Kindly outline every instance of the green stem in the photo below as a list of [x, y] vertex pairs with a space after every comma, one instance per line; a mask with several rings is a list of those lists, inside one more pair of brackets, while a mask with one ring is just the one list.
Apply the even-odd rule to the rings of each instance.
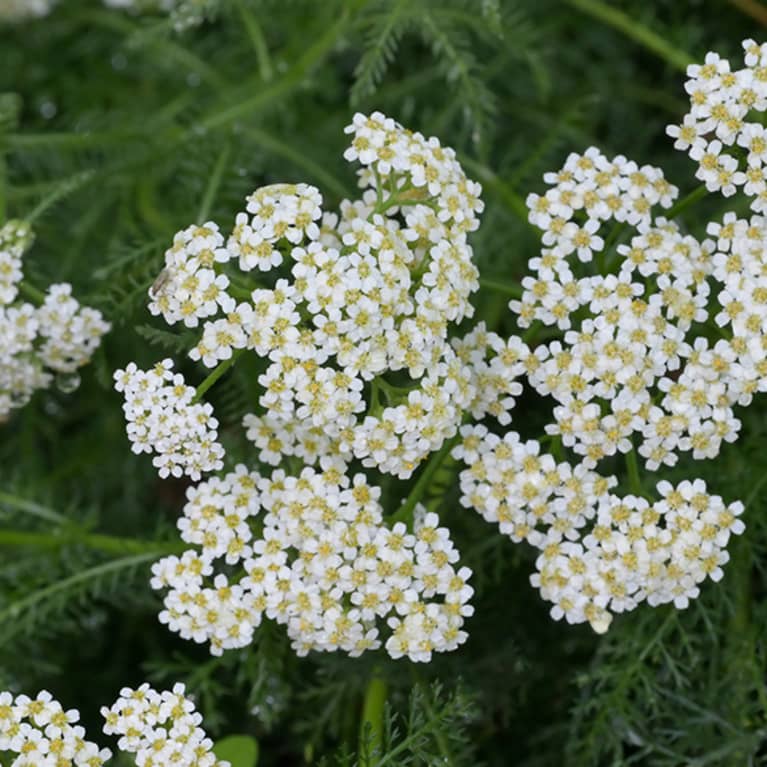
[[389, 518], [392, 524], [400, 521], [405, 522], [410, 526], [414, 509], [426, 492], [434, 475], [448, 456], [453, 447], [459, 442], [461, 436], [457, 435], [446, 441], [440, 450], [430, 458], [427, 464], [407, 498], [400, 508]]
[[[369, 414], [375, 416], [379, 414], [381, 410], [380, 396], [381, 390], [378, 379], [374, 378], [371, 382], [371, 390]], [[388, 395], [387, 400], [388, 402]]]
[[234, 297], [246, 301], [252, 301], [252, 293], [255, 288], [250, 289], [242, 286], [230, 281], [229, 285], [227, 287], [228, 293]]
[[626, 464], [631, 492], [637, 496], [643, 496], [644, 494], [640, 477], [636, 451], [632, 448], [626, 455]]
[[640, 23], [629, 15], [601, 0], [566, 0], [570, 5], [616, 29], [627, 37], [643, 46], [676, 68], [684, 72], [689, 64], [695, 60], [690, 54], [676, 47], [656, 32]]
[[743, 12], [751, 17], [762, 25], [767, 26], [767, 8], [762, 4], [761, 0], [730, 0], [730, 3]]
[[218, 108], [207, 117], [198, 122], [192, 132], [196, 133], [229, 125], [274, 101], [300, 84], [309, 70], [324, 57], [337, 42], [348, 22], [350, 15], [348, 6], [344, 8], [337, 22], [328, 29], [304, 54], [282, 78], [268, 87], [262, 89], [253, 97], [236, 103], [227, 108]]
[[40, 304], [44, 303], [46, 296], [46, 294], [26, 281], [22, 281], [19, 285], [19, 289], [20, 293], [29, 299]]
[[549, 451], [553, 456], [557, 462], [561, 462], [563, 458], [563, 448], [562, 444], [561, 435], [557, 434], [552, 436], [550, 443]]
[[384, 393], [389, 401], [395, 400], [408, 395], [409, 393], [417, 384], [410, 387], [402, 387], [396, 386], [388, 382], [381, 376], [377, 376], [374, 380]]
[[273, 76], [273, 70], [270, 56], [267, 44], [262, 30], [255, 16], [245, 4], [242, 0], [235, 0], [235, 4], [241, 18], [246, 31], [256, 54], [260, 76], [264, 82], [268, 82], [272, 80]]
[[191, 547], [181, 541], [175, 542], [160, 542], [118, 537], [100, 534], [86, 533], [79, 529], [73, 527], [63, 529], [53, 533], [0, 529], [0, 547], [27, 546], [39, 548], [58, 548], [69, 545], [79, 544], [95, 550], [115, 554], [179, 554]]
[[199, 402], [204, 395], [227, 371], [235, 362], [244, 349], [238, 349], [233, 351], [232, 356], [228, 359], [221, 362], [196, 389], [195, 395], [192, 401], [194, 403]]
[[50, 522], [61, 524], [67, 521], [65, 516], [49, 508], [23, 498], [4, 492], [0, 492], [0, 506], [6, 506], [18, 511], [32, 515]]
[[529, 345], [534, 341], [539, 332], [543, 326], [540, 321], [535, 320], [531, 324], [524, 332], [521, 337], [522, 337], [523, 342]]
[[625, 222], [618, 222], [613, 227], [605, 240], [603, 250], [600, 255], [608, 253], [620, 236], [626, 227]]
[[383, 750], [384, 720], [384, 715], [387, 692], [387, 685], [380, 673], [380, 669], [375, 669], [365, 691], [359, 737], [360, 767], [370, 767], [377, 762], [372, 758], [376, 755], [381, 756]]
[[94, 178], [95, 172], [87, 170], [70, 177], [56, 186], [51, 193], [41, 200], [29, 215], [25, 217], [25, 220], [32, 223], [51, 207], [61, 199], [74, 192]]
[[225, 167], [231, 153], [231, 146], [227, 143], [222, 150], [212, 171], [200, 208], [197, 219], [198, 224], [202, 225], [208, 220], [214, 201], [222, 180]]
[[479, 280], [481, 288], [485, 288], [518, 299], [522, 297], [523, 289], [521, 285], [514, 281], [509, 283], [497, 281], [492, 279], [487, 279], [483, 278]]
[[666, 216], [668, 219], [672, 219], [707, 195], [708, 191], [706, 188], [705, 184], [702, 184], [675, 204], [666, 212]]

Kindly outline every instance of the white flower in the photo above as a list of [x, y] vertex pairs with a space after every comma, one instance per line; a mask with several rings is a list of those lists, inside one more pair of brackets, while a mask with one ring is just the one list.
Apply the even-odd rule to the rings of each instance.
[[26, 404], [36, 390], [46, 388], [57, 379], [63, 391], [75, 388], [80, 381], [75, 372], [89, 361], [110, 326], [96, 309], [81, 306], [72, 295], [71, 284], [50, 285], [40, 306], [18, 300], [19, 286], [22, 279], [22, 255], [33, 239], [28, 225], [18, 221], [8, 221], [0, 230], [0, 422], [13, 410]]
[[95, 744], [84, 739], [84, 729], [77, 725], [80, 713], [76, 710], [66, 710], [44, 689], [33, 699], [25, 695], [12, 696], [10, 692], [0, 692], [0, 751], [19, 754], [13, 765], [47, 765], [72, 764], [81, 767], [101, 767], [111, 758], [110, 749], [101, 749]]
[[217, 441], [217, 420], [213, 417], [212, 405], [194, 402], [195, 390], [185, 384], [183, 376], [172, 372], [173, 362], [167, 358], [148, 371], [140, 371], [133, 362], [125, 369], [114, 372], [115, 388], [125, 396], [124, 411], [127, 423], [127, 433], [134, 452], [156, 453], [153, 463], [161, 477], [187, 475], [196, 481], [204, 473], [223, 468], [224, 449]]
[[[277, 469], [270, 478], [260, 477], [241, 466], [223, 479], [212, 479], [188, 491], [188, 502], [179, 526], [185, 541], [201, 546], [200, 554], [190, 550], [181, 557], [168, 557], [154, 565], [152, 587], [168, 590], [160, 620], [189, 640], [209, 642], [212, 654], [250, 644], [263, 616], [285, 625], [296, 652], [342, 651], [354, 656], [382, 645], [381, 628], [386, 621], [396, 630], [385, 646], [393, 657], [404, 655], [415, 661], [429, 660], [432, 653], [452, 650], [467, 638], [461, 628], [470, 611], [469, 569], [454, 569], [458, 558], [446, 528], [440, 528], [438, 515], [418, 508], [412, 534], [401, 522], [389, 527], [385, 524], [379, 489], [368, 484], [363, 474], [348, 478], [341, 468], [326, 461], [323, 472], [305, 468], [297, 478]], [[217, 561], [224, 559], [228, 565], [242, 563], [244, 576], [216, 574]], [[406, 615], [408, 641], [403, 643], [394, 623]], [[258, 538], [250, 525], [256, 516], [260, 521]]]

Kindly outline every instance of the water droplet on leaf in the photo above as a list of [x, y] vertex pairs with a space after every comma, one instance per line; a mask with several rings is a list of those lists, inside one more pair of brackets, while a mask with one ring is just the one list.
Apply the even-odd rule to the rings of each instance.
[[55, 377], [55, 384], [56, 388], [63, 393], [70, 393], [76, 390], [79, 386], [81, 382], [80, 376], [76, 373], [69, 373], [65, 374], [60, 374]]

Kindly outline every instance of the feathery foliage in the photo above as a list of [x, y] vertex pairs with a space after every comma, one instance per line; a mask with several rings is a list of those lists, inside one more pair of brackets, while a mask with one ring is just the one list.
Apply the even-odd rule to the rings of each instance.
[[[528, 581], [534, 558], [459, 505], [454, 469], [447, 460], [432, 477], [422, 501], [445, 516], [477, 591], [468, 644], [414, 672], [408, 663], [314, 655], [297, 659], [282, 631], [264, 624], [253, 647], [218, 658], [173, 636], [157, 622], [158, 602], [148, 587], [149, 563], [178, 546], [173, 531], [188, 486], [183, 480], [159, 481], [149, 462], [130, 453], [119, 398], [112, 390], [111, 373], [133, 359], [144, 366], [173, 355], [189, 381], [199, 383], [204, 375], [183, 357], [189, 339], [166, 331], [146, 310], [146, 293], [162, 268], [164, 251], [178, 229], [210, 217], [227, 225], [253, 188], [278, 181], [308, 181], [322, 189], [328, 209], [355, 192], [355, 180], [343, 158], [343, 129], [355, 109], [378, 109], [456, 149], [468, 173], [483, 184], [486, 209], [473, 246], [483, 280], [475, 316], [503, 334], [517, 330], [506, 307], [539, 243], [526, 220], [525, 195], [542, 189], [541, 175], [590, 144], [660, 166], [684, 194], [695, 188], [692, 169], [662, 132], [685, 112], [681, 64], [714, 49], [736, 56], [743, 37], [767, 38], [767, 23], [760, 3], [719, 0], [703, 3], [576, 0], [222, 0], [206, 4], [206, 22], [177, 33], [168, 17], [111, 12], [96, 0], [62, 1], [48, 19], [0, 28], [0, 216], [34, 218], [37, 239], [24, 264], [32, 285], [67, 280], [114, 325], [76, 393], [46, 390], [0, 427], [0, 688], [31, 693], [50, 687], [97, 732], [99, 706], [126, 684], [181, 681], [196, 695], [212, 736], [249, 732], [260, 741], [259, 765], [522, 767], [626, 765], [760, 765], [767, 759], [767, 503], [762, 482], [767, 473], [767, 406], [760, 400], [741, 414], [744, 435], [714, 462], [682, 461], [663, 478], [703, 477], [723, 498], [747, 500], [745, 536], [733, 547], [722, 583], [706, 585], [699, 600], [686, 611], [645, 608], [619, 618], [605, 637], [552, 621]], [[258, 362], [245, 361], [210, 392], [230, 457], [250, 460], [236, 417], [257, 399]], [[686, 209], [681, 216], [691, 233], [701, 235], [704, 222], [730, 208], [745, 215], [746, 207], [711, 196]], [[377, 723], [363, 721], [370, 679], [380, 679], [387, 703]], [[525, 393], [520, 402], [531, 438], [544, 417]]]

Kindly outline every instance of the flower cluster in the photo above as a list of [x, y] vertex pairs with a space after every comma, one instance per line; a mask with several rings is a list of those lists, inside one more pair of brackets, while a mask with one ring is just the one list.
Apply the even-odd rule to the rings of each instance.
[[762, 216], [752, 216], [749, 220], [738, 219], [734, 213], [727, 213], [722, 224], [714, 223], [709, 225], [709, 234], [716, 237], [717, 249], [713, 259], [712, 275], [722, 285], [716, 297], [721, 309], [714, 319], [719, 327], [732, 333], [732, 339], [718, 341], [713, 350], [717, 357], [709, 361], [707, 380], [721, 402], [749, 405], [753, 393], [767, 391], [767, 273], [764, 268], [767, 261], [767, 222]]
[[[762, 389], [767, 358], [762, 328], [767, 317], [762, 220], [741, 221], [729, 215], [701, 242], [653, 211], [671, 207], [678, 193], [658, 169], [619, 156], [610, 160], [595, 148], [569, 156], [561, 170], [544, 176], [549, 191], [527, 197], [531, 223], [543, 231], [542, 247], [510, 308], [527, 334], [503, 339], [480, 323], [458, 338], [454, 328], [474, 313], [469, 300], [479, 281], [467, 235], [478, 227], [480, 187], [466, 178], [452, 151], [378, 113], [354, 116], [346, 159], [360, 164], [361, 199], [342, 202], [339, 215], [323, 212], [320, 191], [306, 184], [276, 184], [254, 191], [227, 236], [213, 221], [178, 232], [150, 294], [152, 314], [200, 332], [189, 357], [220, 373], [239, 355], [253, 350], [263, 360], [257, 412], [244, 415], [243, 425], [270, 477], [240, 467], [191, 489], [179, 526], [183, 540], [195, 548], [156, 563], [151, 586], [166, 591], [161, 620], [184, 638], [209, 645], [213, 654], [248, 645], [264, 616], [285, 625], [297, 653], [340, 650], [353, 656], [383, 646], [390, 655], [420, 661], [460, 645], [472, 590], [446, 528], [414, 498], [386, 521], [379, 487], [349, 469], [353, 462], [406, 480], [430, 454], [463, 462], [460, 499], [516, 542], [525, 541], [540, 551], [533, 583], [554, 606], [551, 615], [606, 630], [613, 615], [646, 602], [685, 605], [706, 578], [720, 578], [729, 535], [742, 533], [739, 504], [726, 505], [699, 482], [656, 485], [662, 500], [651, 504], [638, 492], [622, 498], [612, 493], [618, 479], [597, 473], [600, 462], [620, 452], [654, 470], [688, 452], [696, 459], [714, 457], [741, 427], [732, 409]], [[155, 372], [118, 371], [135, 449], [158, 452], [155, 463], [165, 474], [185, 471], [195, 478], [222, 465], [210, 407], [202, 406], [165, 361]], [[555, 404], [545, 430], [552, 454], [512, 430], [500, 437], [476, 422], [489, 416], [508, 430], [524, 383]], [[733, 340], [687, 337], [710, 319], [733, 328]], [[560, 337], [535, 343], [541, 326], [551, 326]], [[287, 472], [277, 467], [298, 460], [305, 466]], [[460, 441], [451, 451], [444, 445], [460, 431]]]
[[744, 67], [733, 71], [729, 61], [713, 51], [708, 53], [703, 64], [691, 64], [687, 70], [689, 79], [684, 86], [690, 100], [690, 110], [680, 125], [670, 125], [666, 132], [675, 139], [674, 147], [685, 152], [699, 165], [696, 174], [710, 192], [720, 191], [727, 198], [740, 189], [752, 199], [750, 208], [759, 213], [767, 212], [767, 133], [762, 122], [748, 119], [751, 114], [767, 110], [767, 44], [758, 44], [751, 39], [743, 41]]
[[[624, 156], [609, 159], [595, 147], [591, 147], [581, 154], [571, 153], [561, 169], [544, 175], [544, 182], [551, 187], [544, 195], [530, 194], [526, 200], [530, 223], [542, 230], [543, 257], [530, 267], [544, 278], [552, 272], [559, 278], [560, 284], [565, 285], [573, 281], [567, 257], [574, 254], [581, 263], [589, 263], [595, 255], [605, 250], [605, 239], [599, 234], [603, 226], [610, 221], [626, 224], [643, 231], [650, 226], [652, 206], [670, 207], [679, 191], [664, 178], [661, 169], [647, 165], [641, 167]], [[536, 303], [543, 303], [541, 294], [536, 291], [529, 297]]]
[[481, 426], [462, 428], [462, 441], [452, 453], [466, 465], [460, 476], [463, 505], [474, 509], [514, 541], [527, 541], [541, 552], [536, 563], [538, 571], [530, 580], [553, 605], [552, 617], [574, 623], [588, 622], [597, 632], [607, 631], [613, 614], [631, 610], [645, 600], [653, 606], [673, 601], [677, 607], [685, 607], [689, 599], [697, 597], [699, 584], [708, 577], [718, 581], [722, 575], [721, 566], [729, 559], [725, 549], [731, 533], [740, 534], [745, 527], [738, 517], [744, 508], [738, 501], [726, 507], [720, 497], [708, 495], [703, 481], [683, 482], [675, 488], [665, 481], [656, 485], [662, 500], [653, 504], [638, 496], [619, 497], [609, 492], [618, 480], [597, 474], [584, 466], [559, 463], [534, 440], [523, 442], [514, 431], [500, 438]]
[[26, 404], [36, 390], [48, 387], [58, 376], [64, 389], [77, 384], [76, 371], [88, 362], [110, 326], [96, 309], [81, 306], [71, 294], [71, 286], [67, 284], [52, 284], [37, 305], [19, 300], [19, 290], [22, 285], [22, 256], [31, 241], [29, 226], [22, 222], [9, 221], [0, 230], [0, 422], [9, 416], [11, 411]]
[[677, 608], [684, 608], [699, 595], [699, 585], [708, 577], [717, 582], [724, 575], [720, 567], [730, 559], [725, 548], [731, 534], [740, 534], [745, 527], [738, 517], [744, 507], [738, 502], [725, 506], [720, 497], [709, 495], [703, 480], [683, 481], [676, 488], [666, 481], [658, 483], [657, 490], [662, 499], [652, 505], [643, 498], [630, 495], [623, 498], [611, 495], [599, 500], [592, 513], [593, 524], [588, 534], [575, 541], [563, 540], [553, 541], [543, 549], [536, 563], [538, 571], [531, 579], [533, 585], [540, 588], [542, 597], [555, 604], [550, 614], [556, 619], [563, 617], [570, 623], [588, 621], [597, 633], [607, 631], [613, 614], [633, 609], [645, 600], [652, 606], [673, 602]]
[[368, 117], [358, 114], [347, 129], [352, 141], [344, 157], [360, 164], [361, 200], [342, 202], [339, 214], [323, 213], [320, 191], [306, 184], [276, 184], [259, 189], [248, 198], [245, 210], [237, 214], [232, 232], [226, 239], [214, 221], [180, 231], [165, 256], [165, 267], [150, 291], [150, 311], [170, 323], [203, 330], [189, 356], [211, 368], [249, 349], [269, 361], [260, 379], [262, 413], [246, 415], [245, 425], [262, 461], [276, 466], [284, 456], [296, 456], [315, 466], [323, 456], [346, 463], [358, 458], [364, 465], [405, 479], [434, 450], [455, 434], [465, 409], [478, 397], [470, 370], [457, 357], [448, 339], [449, 327], [474, 313], [468, 296], [478, 288], [478, 275], [466, 236], [478, 227], [480, 186], [466, 178], [452, 150], [403, 127], [378, 112]]
[[109, 749], [101, 749], [95, 744], [86, 740], [84, 728], [76, 724], [79, 719], [79, 712], [75, 710], [66, 710], [46, 691], [41, 691], [33, 700], [25, 695], [14, 696], [8, 692], [0, 692], [0, 752], [9, 752], [17, 755], [10, 767], [69, 767], [73, 765], [80, 767], [101, 767], [111, 756]]
[[212, 752], [212, 742], [201, 727], [202, 717], [196, 710], [193, 701], [186, 697], [184, 684], [176, 684], [171, 691], [157, 692], [146, 683], [135, 689], [125, 688], [121, 690], [120, 696], [111, 708], [102, 708], [101, 713], [105, 720], [104, 733], [119, 736], [118, 747], [120, 751], [135, 755], [137, 767], [164, 767], [168, 765], [178, 765], [182, 767], [230, 767], [229, 762], [218, 760]]
[[[571, 328], [573, 314], [581, 308], [592, 304], [594, 295], [610, 298], [616, 287], [600, 275], [577, 277], [569, 256], [576, 255], [576, 264], [590, 263], [595, 255], [601, 257], [606, 247], [604, 226], [612, 220], [614, 232], [617, 225], [634, 227], [641, 233], [647, 232], [652, 225], [651, 208], [657, 204], [668, 209], [677, 195], [677, 189], [666, 181], [660, 169], [649, 166], [642, 167], [622, 156], [609, 159], [593, 146], [581, 154], [570, 154], [561, 170], [544, 175], [544, 181], [551, 187], [544, 195], [530, 194], [527, 199], [530, 223], [543, 231], [541, 254], [529, 261], [529, 270], [535, 273], [522, 281], [523, 293], [521, 300], [512, 302], [512, 309], [519, 317], [520, 327], [529, 327], [534, 320], [565, 329]], [[596, 311], [602, 309], [598, 301]]]
[[[642, 457], [649, 470], [676, 463], [680, 453], [689, 452], [695, 460], [717, 457], [723, 443], [735, 441], [741, 426], [733, 407], [749, 404], [755, 392], [764, 390], [767, 365], [764, 219], [740, 220], [733, 213], [707, 227], [708, 240], [698, 241], [664, 218], [653, 218], [653, 206], [670, 207], [677, 193], [659, 170], [620, 157], [609, 160], [593, 147], [582, 154], [571, 154], [560, 171], [543, 177], [551, 187], [544, 195], [529, 195], [530, 222], [543, 231], [541, 253], [528, 262], [532, 275], [522, 280], [522, 298], [509, 303], [528, 339], [535, 339], [541, 325], [557, 326], [562, 338], [538, 344], [514, 336], [505, 342], [481, 326], [456, 345], [462, 359], [472, 366], [481, 396], [474, 417], [490, 414], [507, 427], [522, 374], [537, 393], [554, 399], [553, 421], [544, 428], [557, 456], [567, 447], [580, 462], [573, 466], [542, 452], [539, 441], [524, 442], [514, 430], [499, 438], [482, 426], [462, 428], [463, 441], [452, 453], [467, 466], [461, 473], [462, 504], [475, 510], [515, 541], [526, 541], [541, 551], [532, 582], [554, 606], [551, 616], [607, 630], [613, 614], [635, 608], [639, 603], [687, 605], [707, 576], [719, 580], [730, 533], [742, 533], [739, 502], [726, 506], [718, 496], [709, 495], [701, 481], [656, 485], [662, 499], [654, 504], [638, 496], [617, 497], [610, 492], [617, 478], [601, 476], [595, 471], [602, 460], [619, 452]], [[713, 342], [691, 332], [711, 319], [734, 336]], [[493, 374], [503, 365], [506, 376]]]
[[[165, 767], [172, 764], [178, 767], [230, 767], [229, 762], [218, 760], [212, 752], [212, 743], [201, 727], [202, 719], [191, 700], [185, 696], [184, 684], [176, 684], [171, 691], [158, 692], [145, 683], [137, 689], [124, 688], [111, 708], [103, 707], [101, 713], [105, 720], [104, 734], [120, 736], [118, 747], [121, 752], [132, 754], [138, 767]], [[14, 696], [8, 692], [0, 692], [0, 752], [18, 754], [9, 767], [101, 767], [111, 759], [111, 751], [86, 740], [84, 729], [78, 725], [79, 711], [65, 709], [46, 691], [41, 691], [33, 700], [25, 695]]]
[[150, 290], [149, 310], [154, 315], [161, 314], [166, 322], [171, 325], [181, 321], [188, 327], [197, 327], [200, 319], [216, 314], [220, 310], [231, 312], [235, 306], [235, 301], [226, 291], [230, 280], [224, 275], [217, 275], [213, 268], [216, 262], [222, 263], [229, 260], [230, 254], [223, 246], [224, 242], [217, 225], [211, 222], [201, 226], [192, 226], [178, 233], [174, 238], [173, 246], [165, 253], [165, 267]]
[[[160, 619], [185, 638], [209, 643], [213, 654], [249, 644], [263, 616], [284, 624], [297, 652], [341, 650], [355, 656], [385, 644], [379, 625], [385, 622], [390, 631], [384, 648], [394, 659], [405, 655], [415, 661], [429, 661], [432, 653], [452, 650], [465, 640], [464, 617], [471, 614], [468, 568], [455, 569], [458, 555], [445, 528], [440, 527], [437, 515], [418, 510], [412, 533], [401, 521], [390, 527], [384, 524], [379, 489], [368, 484], [362, 474], [350, 479], [330, 464], [321, 473], [306, 467], [297, 478], [279, 470], [264, 478], [239, 466], [234, 472], [190, 488], [180, 527], [182, 539], [201, 548], [163, 559], [153, 567], [153, 588], [168, 589]], [[242, 576], [226, 575], [238, 564]]]
[[212, 416], [213, 409], [209, 404], [196, 402], [194, 389], [186, 385], [181, 373], [173, 373], [173, 360], [165, 359], [148, 371], [139, 370], [133, 362], [124, 369], [115, 372], [115, 388], [124, 394], [125, 400], [123, 407], [127, 423], [127, 433], [135, 453], [156, 453], [153, 462], [161, 477], [189, 475], [194, 480], [200, 479], [203, 472], [220, 470], [223, 466], [224, 449], [217, 440], [217, 420]]
[[[742, 387], [721, 382], [735, 358], [725, 341], [713, 345], [704, 338], [686, 338], [694, 323], [703, 323], [709, 318], [710, 284], [717, 243], [710, 239], [700, 242], [663, 218], [651, 220], [649, 207], [643, 219], [635, 222], [639, 233], [616, 247], [614, 261], [602, 265], [606, 274], [576, 276], [554, 247], [546, 249], [529, 263], [538, 276], [523, 279], [523, 299], [509, 304], [524, 327], [534, 320], [563, 329], [563, 338], [538, 346], [528, 365], [530, 383], [539, 394], [555, 398], [554, 422], [546, 427], [547, 434], [556, 435], [592, 469], [605, 456], [631, 451], [634, 438], [649, 470], [676, 463], [680, 452], [692, 452], [695, 459], [716, 457], [723, 442], [735, 440], [740, 425], [731, 407], [742, 398]], [[573, 184], [583, 184], [606, 165], [603, 157], [590, 150], [584, 155], [595, 168], [587, 173], [579, 170], [578, 156], [572, 156], [555, 178], [559, 179], [555, 200]], [[543, 226], [540, 197], [530, 196], [531, 220]], [[652, 195], [641, 198], [666, 204], [656, 188]], [[646, 186], [640, 182], [628, 196], [633, 199]], [[647, 169], [642, 174], [646, 179], [654, 175]], [[579, 191], [576, 198], [582, 200], [587, 192]], [[708, 232], [716, 234], [721, 227], [713, 227]]]

